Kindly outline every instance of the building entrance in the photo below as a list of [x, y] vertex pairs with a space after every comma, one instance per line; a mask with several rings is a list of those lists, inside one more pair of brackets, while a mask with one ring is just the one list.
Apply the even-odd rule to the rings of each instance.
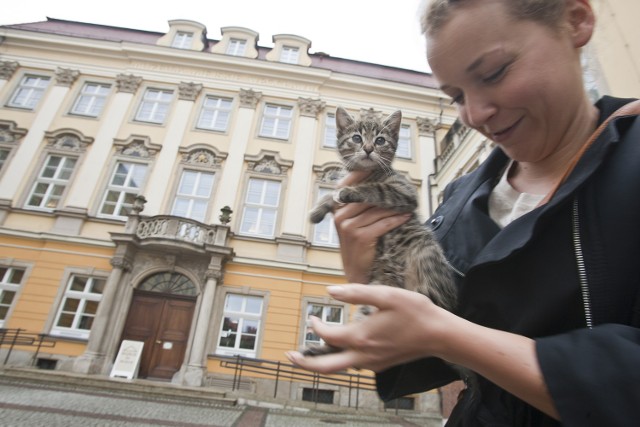
[[[195, 286], [189, 281], [192, 287], [185, 287], [184, 279], [188, 280], [185, 276], [174, 273], [163, 273], [152, 277], [144, 282], [139, 288], [135, 290], [123, 332], [122, 340], [131, 340], [144, 342], [138, 377], [154, 379], [171, 380], [173, 376], [180, 368], [184, 359], [196, 302], [195, 290]], [[175, 285], [182, 279], [180, 286], [181, 293]]]

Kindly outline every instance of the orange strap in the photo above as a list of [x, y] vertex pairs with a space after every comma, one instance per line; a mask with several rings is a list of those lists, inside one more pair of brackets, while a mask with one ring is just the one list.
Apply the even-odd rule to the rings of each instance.
[[573, 170], [582, 156], [595, 141], [610, 122], [612, 120], [617, 117], [629, 115], [640, 115], [640, 100], [636, 100], [621, 107], [612, 114], [596, 129], [583, 146], [573, 157], [564, 173], [554, 185], [552, 189], [537, 206], [541, 206], [547, 203], [557, 191]]

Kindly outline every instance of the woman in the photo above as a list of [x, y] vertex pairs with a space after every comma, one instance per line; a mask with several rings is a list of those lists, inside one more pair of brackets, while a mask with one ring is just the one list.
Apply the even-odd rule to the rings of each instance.
[[[429, 221], [458, 277], [461, 301], [455, 315], [437, 307], [422, 295], [394, 288], [357, 285], [329, 287], [331, 296], [347, 303], [375, 305], [380, 310], [360, 322], [331, 328], [313, 319], [314, 331], [329, 344], [346, 349], [340, 353], [312, 358], [291, 351], [289, 360], [307, 369], [330, 373], [352, 366], [376, 371], [378, 390], [384, 400], [441, 386], [457, 379], [449, 364], [462, 365], [480, 374], [479, 389], [464, 394], [447, 425], [534, 426], [630, 426], [640, 422], [640, 303], [640, 271], [635, 264], [640, 255], [640, 119], [627, 115], [612, 120], [565, 180], [562, 175], [600, 122], [630, 100], [606, 98], [593, 107], [583, 89], [580, 50], [592, 36], [595, 18], [588, 0], [435, 0], [423, 19], [431, 68], [443, 91], [453, 99], [463, 122], [495, 141], [498, 147], [478, 169], [447, 187], [443, 203]], [[377, 238], [406, 219], [395, 213], [352, 203], [335, 212], [347, 280], [366, 284]], [[345, 184], [356, 183], [363, 177], [351, 174]]]

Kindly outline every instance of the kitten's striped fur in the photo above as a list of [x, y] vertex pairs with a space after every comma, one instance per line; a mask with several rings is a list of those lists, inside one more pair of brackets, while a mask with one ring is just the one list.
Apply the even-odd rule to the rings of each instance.
[[[396, 152], [402, 115], [400, 111], [396, 111], [383, 120], [370, 117], [355, 119], [340, 107], [336, 110], [337, 147], [347, 171], [360, 170], [372, 170], [371, 175], [363, 182], [355, 186], [345, 187], [322, 199], [309, 215], [313, 223], [318, 223], [339, 203], [363, 202], [402, 212], [411, 212], [412, 216], [409, 221], [384, 235], [378, 241], [376, 255], [368, 283], [398, 287], [421, 293], [429, 297], [436, 304], [451, 311], [456, 305], [456, 291], [452, 272], [441, 248], [430, 230], [419, 220], [416, 210], [418, 206], [416, 189], [404, 176], [394, 171], [391, 165]], [[306, 354], [322, 354], [338, 350], [325, 347], [305, 349]]]

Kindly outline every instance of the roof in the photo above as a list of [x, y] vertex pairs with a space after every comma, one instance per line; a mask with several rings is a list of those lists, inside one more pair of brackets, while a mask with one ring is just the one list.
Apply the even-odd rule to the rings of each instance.
[[[163, 33], [73, 21], [64, 20], [47, 17], [46, 21], [7, 25], [0, 27], [4, 28], [82, 38], [115, 42], [125, 42], [152, 45], [156, 45], [159, 39], [165, 35]], [[438, 88], [432, 75], [428, 73], [342, 58], [334, 57], [324, 53], [310, 53], [311, 67], [352, 75], [431, 88]], [[260, 54], [256, 60], [266, 60], [265, 55], [271, 48], [258, 47]], [[208, 46], [216, 44], [218, 40], [208, 39]]]

